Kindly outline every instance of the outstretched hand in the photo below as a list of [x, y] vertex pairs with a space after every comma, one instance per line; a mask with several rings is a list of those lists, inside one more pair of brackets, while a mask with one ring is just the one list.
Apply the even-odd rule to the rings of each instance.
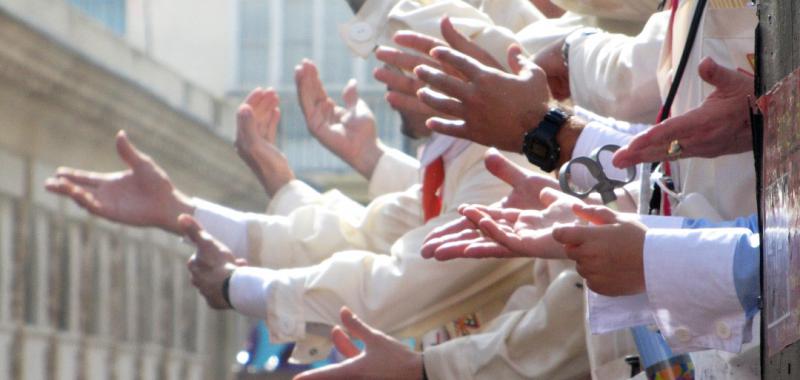
[[[700, 106], [685, 114], [668, 119], [639, 134], [627, 146], [620, 149], [614, 154], [613, 165], [622, 168], [645, 162], [657, 162], [679, 158], [699, 157], [710, 158], [752, 150], [752, 134], [750, 124], [748, 98], [754, 95], [754, 78], [749, 75], [723, 67], [710, 58], [706, 58], [699, 66], [699, 74], [704, 81], [714, 86], [715, 90], [708, 96]], [[671, 142], [677, 140], [682, 148], [680, 155], [670, 156], [668, 152]]]
[[129, 166], [127, 170], [108, 173], [91, 172], [65, 167], [59, 168], [54, 176], [46, 180], [45, 187], [48, 191], [69, 197], [80, 206], [92, 214], [112, 221], [134, 226], [157, 227], [176, 234], [181, 233], [176, 218], [182, 213], [193, 213], [194, 208], [190, 200], [177, 189], [164, 171], [156, 163], [153, 159], [138, 150], [129, 140], [124, 131], [120, 131], [116, 138], [116, 147], [119, 157]]
[[551, 237], [552, 228], [562, 223], [574, 222], [575, 218], [571, 206], [580, 202], [579, 200], [553, 189], [547, 188], [540, 193], [540, 202], [548, 207], [543, 210], [522, 210], [510, 208], [499, 208], [476, 205], [462, 206], [459, 210], [474, 227], [440, 238], [441, 243], [436, 247], [437, 241], [430, 241], [433, 256], [438, 260], [448, 260], [458, 258], [495, 258], [532, 257], [550, 259], [565, 259], [564, 248]]
[[[523, 168], [509, 160], [495, 150], [490, 149], [487, 153], [484, 164], [491, 173], [512, 187], [512, 191], [504, 200], [493, 206], [495, 208], [527, 210], [543, 210], [550, 204], [543, 202], [540, 198], [541, 191], [547, 188], [558, 189], [558, 183], [552, 178]], [[435, 229], [426, 238], [422, 250], [422, 257], [427, 258], [435, 258], [442, 260], [462, 257], [467, 247], [486, 249], [486, 252], [470, 251], [471, 254], [487, 256], [494, 254], [499, 256], [507, 251], [501, 251], [496, 242], [492, 241], [481, 233], [477, 223], [478, 217], [471, 221], [467, 216], [463, 216]]]
[[238, 154], [250, 168], [257, 178], [266, 192], [271, 197], [295, 177], [285, 157], [276, 145], [277, 129], [281, 114], [278, 93], [274, 90], [257, 88], [251, 92], [239, 109], [237, 115], [237, 133], [235, 145]]
[[309, 132], [324, 146], [338, 156], [366, 178], [370, 178], [375, 166], [385, 149], [378, 139], [375, 119], [367, 104], [359, 96], [355, 79], [348, 82], [342, 93], [343, 106], [337, 105], [335, 101], [328, 96], [319, 77], [318, 69], [310, 60], [304, 60], [295, 70], [295, 79], [300, 103]]
[[564, 250], [568, 258], [576, 261], [576, 270], [585, 279], [589, 288], [602, 295], [613, 296], [629, 295], [639, 293], [645, 290], [643, 255], [644, 242], [647, 229], [644, 225], [634, 219], [603, 206], [590, 206], [582, 204], [575, 204], [572, 209], [578, 217], [592, 225], [572, 225], [555, 227], [552, 235], [555, 240], [565, 245]]
[[182, 234], [189, 238], [197, 248], [197, 252], [188, 260], [187, 264], [191, 277], [191, 282], [206, 300], [209, 306], [215, 309], [228, 309], [232, 307], [224, 298], [222, 291], [224, 281], [231, 276], [237, 266], [242, 266], [247, 264], [244, 259], [237, 259], [225, 245], [218, 241], [205, 231], [193, 217], [183, 214], [178, 219]]
[[421, 355], [412, 351], [400, 342], [369, 326], [356, 317], [348, 308], [343, 307], [340, 314], [343, 325], [351, 336], [364, 342], [366, 348], [361, 352], [344, 330], [337, 326], [332, 330], [332, 339], [338, 351], [348, 358], [342, 362], [311, 370], [297, 375], [293, 380], [348, 379], [422, 379], [423, 364]]
[[[418, 91], [418, 96], [422, 102], [437, 111], [451, 116], [457, 120], [430, 118], [427, 124], [434, 131], [514, 152], [520, 152], [524, 134], [543, 119], [549, 99], [546, 74], [538, 67], [529, 61], [522, 59], [522, 48], [516, 44], [509, 47], [507, 60], [512, 72], [508, 73], [496, 67], [480, 62], [488, 53], [476, 46], [460, 51], [450, 47], [436, 47], [429, 52], [445, 70], [425, 65], [417, 66], [414, 74], [429, 86]], [[456, 71], [459, 75], [449, 74], [450, 69]]]

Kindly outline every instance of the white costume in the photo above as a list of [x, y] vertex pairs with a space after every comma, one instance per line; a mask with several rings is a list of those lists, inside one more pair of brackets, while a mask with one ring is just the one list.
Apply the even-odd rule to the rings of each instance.
[[[644, 267], [649, 294], [630, 297], [607, 298], [595, 295], [590, 297], [590, 320], [593, 331], [600, 332], [656, 321], [674, 351], [680, 352], [701, 347], [737, 351], [750, 336], [750, 326], [735, 295], [732, 278], [733, 256], [729, 244], [717, 244], [719, 251], [697, 253], [702, 259], [687, 264], [686, 260], [670, 260], [675, 247], [681, 247], [680, 234], [674, 234], [674, 239], [665, 237], [668, 233], [653, 233], [648, 236], [644, 254], [645, 263], [660, 263]], [[749, 152], [712, 159], [687, 159], [672, 163], [673, 175], [680, 197], [671, 199], [676, 215], [709, 218], [713, 220], [730, 219], [755, 213], [755, 188], [753, 155]], [[699, 105], [714, 88], [702, 82], [695, 69], [704, 57], [712, 56], [719, 64], [727, 67], [752, 72], [751, 60], [754, 47], [755, 10], [746, 6], [747, 1], [710, 1], [694, 50], [671, 113], [676, 117]], [[704, 360], [711, 355], [729, 362], [730, 367], [716, 365], [717, 374], [734, 378], [758, 377], [758, 364], [747, 362], [753, 355], [753, 345], [745, 346], [742, 358], [718, 352], [706, 352], [692, 355]], [[684, 318], [674, 318], [687, 305], [678, 297], [672, 297], [665, 294], [700, 294], [718, 300], [727, 300], [731, 305], [715, 305], [714, 309], [719, 311], [718, 317], [710, 318], [707, 314], [686, 312], [686, 316], [703, 315], [703, 319], [688, 321]], [[683, 46], [696, 1], [682, 1], [677, 14], [673, 42], [677, 46]], [[664, 96], [682, 51], [665, 46], [662, 69], [659, 78]], [[684, 273], [691, 268], [691, 273], [706, 273], [706, 281], [686, 282], [682, 276], [668, 276], [663, 273]], [[576, 149], [575, 156], [587, 154]], [[730, 8], [735, 3], [741, 7]], [[741, 311], [731, 314], [731, 310]]]

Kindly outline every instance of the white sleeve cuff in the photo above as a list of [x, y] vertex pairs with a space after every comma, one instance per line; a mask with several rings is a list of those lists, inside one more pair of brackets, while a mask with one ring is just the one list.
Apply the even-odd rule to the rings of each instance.
[[[575, 147], [572, 154], [572, 158], [586, 156], [590, 156], [595, 149], [610, 144], [626, 146], [633, 136], [629, 134], [613, 129], [598, 121], [589, 121], [584, 128], [577, 139]], [[575, 185], [582, 188], [588, 188], [592, 186], [597, 182], [583, 166], [574, 166], [570, 177]], [[611, 155], [606, 154], [601, 156], [604, 171], [609, 178], [616, 179], [624, 179], [627, 175], [627, 171], [622, 169], [617, 168], [610, 163]]]
[[281, 188], [271, 199], [267, 209], [267, 215], [275, 215], [286, 216], [296, 209], [310, 203], [321, 194], [302, 181], [298, 180], [292, 180]]
[[204, 229], [217, 239], [226, 245], [234, 254], [238, 258], [248, 258], [247, 230], [247, 214], [242, 212], [209, 202], [199, 198], [193, 198], [193, 203], [195, 206], [194, 216]]
[[588, 289], [587, 294], [588, 300], [587, 317], [589, 324], [591, 333], [596, 334], [602, 334], [636, 326], [653, 324], [652, 314], [648, 302], [647, 295], [643, 293], [629, 296], [609, 297], [598, 294]]
[[682, 228], [685, 218], [681, 217], [673, 216], [649, 215], [637, 215], [639, 221], [650, 229], [678, 229]]
[[419, 161], [407, 155], [399, 150], [388, 148], [378, 161], [369, 182], [368, 195], [371, 199], [389, 193], [403, 191], [414, 184], [419, 183], [419, 171], [420, 165]]
[[644, 267], [647, 292], [653, 314], [660, 329], [672, 349], [677, 353], [708, 349], [717, 349], [738, 353], [746, 335], [747, 319], [736, 291], [733, 273], [733, 260], [737, 243], [743, 234], [750, 234], [749, 230], [739, 228], [694, 230], [678, 229], [652, 229], [647, 232], [644, 247]]
[[267, 314], [267, 293], [269, 282], [276, 276], [275, 271], [266, 268], [246, 267], [240, 267], [234, 271], [229, 283], [229, 297], [231, 305], [234, 309], [242, 314], [252, 318], [265, 319]]

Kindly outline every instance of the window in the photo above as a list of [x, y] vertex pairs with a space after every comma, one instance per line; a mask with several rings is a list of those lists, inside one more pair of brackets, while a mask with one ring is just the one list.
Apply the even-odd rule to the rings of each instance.
[[119, 35], [124, 35], [126, 31], [126, 0], [68, 0], [68, 2], [91, 17], [99, 21], [115, 33]]
[[239, 88], [248, 89], [267, 83], [269, 56], [270, 28], [269, 19], [270, 2], [262, 0], [243, 0], [240, 2], [239, 15], [240, 24], [239, 49], [240, 53], [239, 60]]
[[353, 77], [353, 61], [354, 55], [341, 37], [338, 30], [340, 24], [347, 22], [352, 17], [352, 12], [346, 2], [342, 1], [326, 1], [321, 11], [324, 12], [323, 23], [323, 29], [321, 34], [322, 40], [324, 65], [320, 68], [323, 81], [341, 88], [349, 79]]
[[294, 68], [303, 58], [313, 58], [313, 35], [314, 31], [313, 22], [313, 0], [290, 0], [283, 2], [284, 11], [283, 18], [283, 54], [281, 74], [279, 79], [282, 85], [289, 86], [293, 86]]

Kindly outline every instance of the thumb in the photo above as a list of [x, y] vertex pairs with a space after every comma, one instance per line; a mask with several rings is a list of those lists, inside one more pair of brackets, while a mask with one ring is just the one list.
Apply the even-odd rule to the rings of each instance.
[[552, 234], [553, 239], [562, 244], [573, 246], [578, 246], [592, 239], [590, 236], [592, 229], [597, 227], [581, 225], [564, 225], [553, 227]]
[[342, 324], [352, 336], [363, 341], [367, 345], [371, 343], [377, 334], [372, 328], [363, 322], [347, 307], [343, 307], [340, 312], [340, 317], [342, 321]]
[[359, 348], [354, 344], [350, 338], [339, 326], [335, 326], [331, 332], [331, 337], [334, 345], [339, 352], [347, 358], [351, 358], [357, 356], [360, 352]]
[[242, 104], [239, 108], [237, 114], [237, 128], [239, 132], [248, 135], [248, 137], [253, 137], [252, 135], [256, 133], [254, 114], [253, 108], [247, 104]]
[[558, 200], [564, 197], [567, 197], [567, 195], [560, 191], [549, 187], [545, 187], [540, 191], [539, 195], [539, 199], [545, 207], [548, 207], [554, 203]]
[[342, 95], [343, 100], [346, 108], [350, 109], [354, 108], [357, 104], [359, 99], [359, 95], [357, 89], [357, 81], [351, 78], [343, 90]]
[[510, 45], [507, 51], [507, 58], [508, 64], [513, 74], [518, 75], [524, 68], [524, 66], [520, 60], [522, 53], [522, 49], [519, 44], [513, 43], [515, 44]]
[[514, 186], [527, 178], [527, 171], [504, 156], [495, 148], [490, 148], [485, 155], [485, 165], [488, 171], [496, 177], [509, 185]]
[[194, 243], [198, 250], [197, 255], [198, 261], [206, 265], [214, 265], [217, 261], [208, 255], [211, 253], [217, 251], [217, 247], [213, 239], [208, 234], [204, 232], [203, 228], [195, 218], [187, 214], [181, 214], [178, 218], [178, 222], [182, 232], [186, 236]]
[[699, 74], [704, 81], [714, 86], [719, 90], [736, 86], [740, 81], [742, 74], [730, 69], [723, 67], [710, 57], [706, 57], [700, 64], [698, 68]]
[[116, 137], [116, 147], [119, 157], [132, 169], [136, 169], [147, 162], [148, 156], [140, 152], [130, 141], [125, 131], [120, 129]]
[[613, 223], [617, 221], [617, 214], [612, 210], [603, 206], [593, 206], [582, 204], [575, 204], [573, 207], [573, 211], [579, 218], [596, 225], [609, 224]]

